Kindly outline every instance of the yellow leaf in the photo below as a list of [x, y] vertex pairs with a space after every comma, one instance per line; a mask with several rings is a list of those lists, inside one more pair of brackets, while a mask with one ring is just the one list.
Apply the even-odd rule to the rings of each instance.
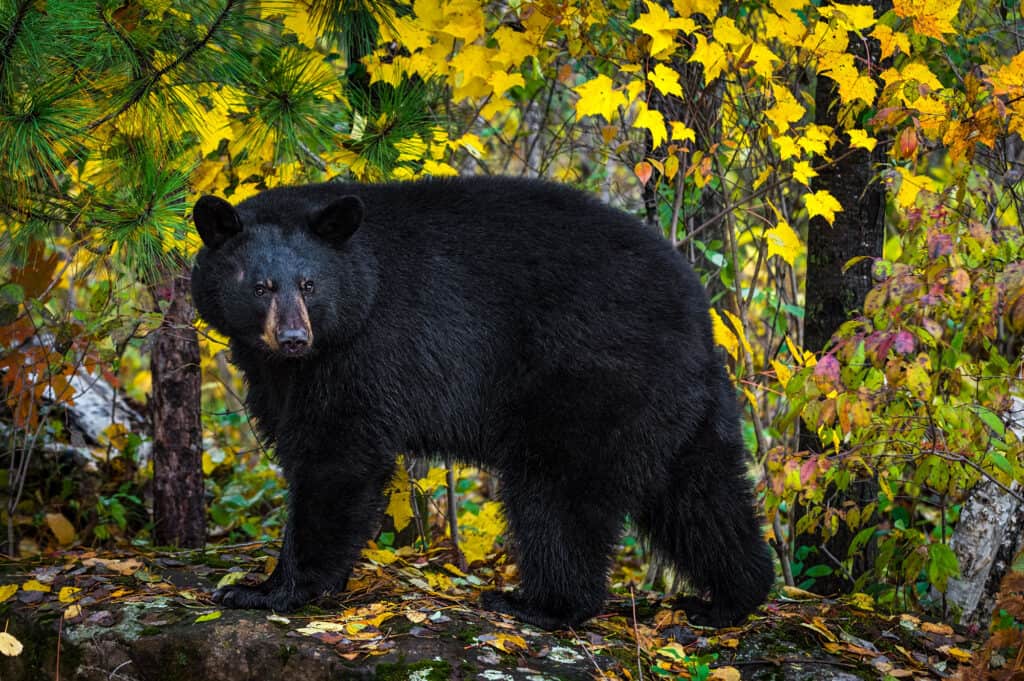
[[283, 22], [285, 29], [295, 34], [300, 43], [311, 49], [315, 48], [318, 34], [316, 25], [312, 22], [308, 6], [305, 2], [297, 2], [292, 4], [284, 18]]
[[362, 556], [371, 561], [383, 565], [387, 565], [396, 561], [398, 557], [394, 552], [381, 549], [372, 549], [366, 548], [362, 550]]
[[19, 587], [17, 584], [7, 584], [5, 585], [0, 585], [0, 603], [5, 601], [18, 591]]
[[744, 48], [745, 54], [745, 63], [749, 62], [755, 73], [767, 79], [771, 78], [773, 74], [773, 64], [781, 61], [766, 45], [760, 42], [755, 42], [750, 44], [749, 49]]
[[804, 8], [808, 4], [809, 0], [771, 0], [770, 4], [775, 11], [780, 15], [784, 16]]
[[401, 457], [398, 462], [394, 476], [388, 488], [389, 502], [385, 513], [392, 517], [395, 530], [399, 533], [408, 526], [413, 517], [411, 502], [411, 487], [407, 470]]
[[771, 363], [776, 372], [777, 379], [782, 387], [785, 388], [792, 376], [792, 372], [788, 367], [777, 360], [771, 360]]
[[73, 604], [64, 610], [63, 616], [65, 620], [73, 619], [81, 615], [81, 606], [77, 604]]
[[639, 111], [634, 121], [633, 126], [639, 128], [645, 128], [650, 131], [652, 138], [652, 149], [656, 149], [661, 146], [667, 137], [667, 132], [663, 116], [660, 111], [649, 109], [643, 102], [639, 102]]
[[673, 18], [669, 16], [667, 11], [658, 4], [649, 0], [643, 0], [648, 10], [630, 25], [651, 38], [650, 55], [657, 55], [675, 46], [675, 40], [679, 31], [690, 33], [696, 30], [696, 24], [689, 18]]
[[498, 53], [493, 59], [504, 68], [520, 66], [523, 60], [536, 52], [538, 48], [529, 38], [529, 34], [525, 32], [519, 32], [506, 25], [503, 25], [494, 32], [493, 37], [501, 47]]
[[199, 623], [211, 621], [218, 619], [222, 616], [222, 611], [217, 610], [198, 616], [194, 621], [194, 623]]
[[778, 149], [781, 160], [787, 160], [800, 154], [800, 149], [796, 141], [788, 136], [782, 136], [780, 137], [775, 137], [773, 140]]
[[865, 130], [857, 129], [853, 129], [846, 131], [850, 139], [850, 146], [863, 148], [871, 152], [875, 147], [878, 141], [874, 138], [869, 136]]
[[677, 121], [672, 121], [670, 125], [671, 127], [671, 139], [675, 141], [683, 141], [688, 140], [695, 143], [695, 131], [690, 128], [684, 123]]
[[521, 73], [508, 73], [504, 71], [495, 71], [486, 81], [492, 86], [495, 95], [500, 95], [514, 87], [525, 87], [525, 81]]
[[679, 81], [679, 73], [661, 63], [658, 63], [655, 67], [648, 75], [648, 80], [661, 92], [666, 95], [674, 95], [680, 97], [684, 95]]
[[486, 634], [479, 637], [482, 642], [508, 654], [512, 654], [527, 650], [527, 645], [525, 639], [520, 636], [503, 632], [497, 632], [493, 634]]
[[830, 225], [834, 223], [835, 214], [843, 210], [841, 205], [827, 190], [820, 190], [812, 194], [805, 195], [805, 201], [809, 218], [819, 216], [825, 219]]
[[722, 72], [727, 64], [724, 50], [718, 42], [710, 42], [702, 35], [698, 33], [694, 36], [697, 44], [688, 62], [697, 62], [702, 64], [704, 72], [704, 81], [705, 85], [716, 79]]
[[880, 47], [880, 56], [882, 60], [886, 60], [894, 55], [897, 49], [901, 50], [904, 54], [910, 54], [910, 44], [908, 36], [902, 32], [897, 32], [883, 24], [877, 24], [870, 35], [879, 41]]
[[673, 0], [673, 6], [679, 16], [684, 18], [688, 18], [695, 14], [703, 14], [708, 20], [714, 20], [719, 12], [720, 0]]
[[972, 653], [966, 650], [946, 644], [938, 648], [939, 651], [952, 657], [961, 663], [969, 663], [972, 659]]
[[35, 591], [47, 593], [51, 591], [51, 587], [34, 579], [32, 579], [22, 583], [21, 588], [25, 591]]
[[935, 38], [941, 41], [944, 40], [944, 34], [957, 32], [952, 23], [959, 12], [960, 0], [894, 0], [893, 8], [897, 16], [912, 19], [914, 30], [919, 34]]
[[858, 609], [868, 611], [874, 611], [874, 598], [868, 594], [860, 592], [856, 592], [849, 597], [849, 601], [852, 606]]
[[488, 501], [482, 504], [477, 514], [467, 511], [459, 515], [460, 531], [462, 535], [460, 544], [468, 564], [484, 559], [491, 550], [497, 537], [504, 532], [505, 527], [500, 502]]
[[444, 574], [431, 572], [424, 572], [424, 575], [428, 583], [432, 589], [439, 592], [443, 592], [451, 590], [453, 588], [453, 584], [451, 578]]
[[577, 116], [601, 115], [610, 123], [616, 115], [619, 107], [628, 105], [626, 99], [621, 91], [613, 89], [613, 82], [608, 76], [601, 74], [595, 78], [572, 89], [579, 95], [576, 105]]
[[23, 650], [23, 646], [20, 641], [10, 634], [6, 632], [0, 632], [0, 654], [10, 657], [20, 655]]
[[[740, 672], [737, 668], [729, 666], [721, 666], [723, 667], [718, 667], [711, 671], [711, 674], [707, 677], [708, 681], [741, 681], [742, 677]], [[735, 639], [731, 639], [730, 641], [735, 641]], [[728, 642], [723, 642], [724, 644]]]
[[804, 133], [797, 141], [797, 145], [806, 152], [824, 156], [832, 139], [832, 128], [828, 126], [822, 126], [815, 124], [810, 124], [805, 127]]
[[802, 252], [803, 247], [797, 234], [785, 220], [779, 220], [776, 226], [770, 229], [766, 230], [765, 234], [768, 256], [777, 255], [793, 267], [796, 257]]
[[834, 3], [830, 6], [826, 4], [819, 8], [819, 13], [824, 17], [838, 21], [846, 30], [860, 32], [874, 25], [875, 21], [873, 10], [870, 4], [860, 5], [850, 5], [839, 3]]
[[60, 545], [65, 546], [72, 543], [75, 538], [75, 529], [68, 519], [61, 513], [46, 513], [45, 520], [48, 526]]
[[709, 311], [711, 317], [713, 334], [715, 342], [723, 347], [735, 361], [738, 359], [739, 342], [734, 332], [727, 327], [715, 309], [711, 308]]
[[747, 35], [742, 32], [736, 25], [732, 18], [723, 16], [718, 18], [715, 22], [713, 33], [714, 39], [719, 43], [734, 46], [739, 46], [749, 42]]
[[775, 96], [775, 102], [769, 110], [765, 112], [765, 116], [775, 125], [776, 134], [784, 132], [789, 129], [791, 124], [799, 122], [807, 111], [788, 88], [783, 85], [776, 85], [772, 92]]
[[76, 587], [65, 586], [61, 588], [58, 594], [58, 600], [63, 603], [69, 603], [73, 601], [78, 597], [76, 595], [82, 590]]
[[806, 186], [810, 187], [810, 179], [817, 176], [818, 174], [811, 166], [808, 161], [798, 161], [793, 164], [793, 178]]
[[740, 319], [733, 313], [726, 309], [721, 310], [726, 316], [732, 328], [744, 349], [749, 356], [753, 359], [753, 351], [745, 335], [744, 327]]

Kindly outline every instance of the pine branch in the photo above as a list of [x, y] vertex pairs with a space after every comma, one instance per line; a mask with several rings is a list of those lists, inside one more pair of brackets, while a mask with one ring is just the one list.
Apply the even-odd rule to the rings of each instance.
[[90, 131], [119, 116], [140, 101], [144, 95], [168, 73], [187, 61], [199, 50], [206, 46], [230, 12], [233, 7], [240, 0], [227, 0], [226, 4], [203, 37], [191, 45], [175, 59], [170, 63], [152, 74], [148, 80], [137, 88], [130, 98], [116, 110], [91, 123], [86, 127], [86, 131]]
[[[2, 42], [0, 42], [0, 81], [3, 80], [4, 73], [14, 47], [15, 41], [20, 31], [32, 0], [23, 0], [18, 6], [10, 29], [3, 38]], [[2, 90], [0, 90], [0, 98], [3, 97]]]

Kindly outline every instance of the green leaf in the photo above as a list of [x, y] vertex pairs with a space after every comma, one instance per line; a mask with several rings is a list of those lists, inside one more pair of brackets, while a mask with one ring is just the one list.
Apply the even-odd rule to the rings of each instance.
[[927, 572], [929, 581], [940, 591], [945, 591], [949, 578], [959, 575], [960, 571], [957, 557], [950, 547], [942, 543], [935, 543], [928, 546], [928, 561]]
[[834, 571], [832, 567], [824, 564], [819, 564], [811, 567], [805, 573], [806, 576], [815, 578], [828, 576], [833, 574]]
[[1005, 424], [999, 416], [991, 410], [983, 406], [977, 405], [972, 408], [978, 416], [987, 426], [1001, 437], [1005, 436]]
[[199, 616], [195, 619], [194, 623], [198, 623], [210, 621], [218, 619], [221, 617], [222, 613], [219, 609]]

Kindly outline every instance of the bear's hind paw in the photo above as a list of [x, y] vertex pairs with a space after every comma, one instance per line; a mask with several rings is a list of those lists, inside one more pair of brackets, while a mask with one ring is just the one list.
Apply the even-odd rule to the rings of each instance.
[[674, 599], [674, 607], [685, 611], [688, 622], [697, 626], [719, 628], [738, 626], [744, 623], [751, 612], [748, 610], [725, 606], [694, 597], [685, 596]]

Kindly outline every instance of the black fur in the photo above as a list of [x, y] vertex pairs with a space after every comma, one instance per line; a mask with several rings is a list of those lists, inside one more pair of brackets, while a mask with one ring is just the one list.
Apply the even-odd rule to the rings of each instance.
[[[637, 220], [578, 191], [539, 181], [464, 178], [389, 185], [327, 184], [269, 190], [236, 206], [241, 232], [220, 205], [202, 198], [194, 214], [206, 245], [197, 256], [191, 284], [200, 315], [231, 340], [233, 359], [250, 383], [247, 403], [265, 437], [274, 442], [291, 492], [283, 553], [274, 574], [259, 587], [226, 586], [214, 596], [227, 606], [291, 610], [323, 592], [342, 588], [380, 513], [397, 452], [447, 452], [497, 473], [522, 581], [517, 592], [484, 594], [484, 605], [546, 628], [576, 625], [601, 611], [609, 563], [625, 514], [630, 513], [656, 549], [667, 555], [701, 595], [684, 601], [692, 620], [718, 626], [737, 623], [762, 602], [775, 576], [747, 478], [736, 395], [713, 344], [706, 295], [695, 273], [664, 239]], [[304, 281], [314, 282], [312, 292], [303, 294], [314, 338], [309, 352], [297, 358], [272, 350], [261, 338], [271, 295], [254, 295], [254, 285], [273, 280], [278, 301], [294, 300]]]

